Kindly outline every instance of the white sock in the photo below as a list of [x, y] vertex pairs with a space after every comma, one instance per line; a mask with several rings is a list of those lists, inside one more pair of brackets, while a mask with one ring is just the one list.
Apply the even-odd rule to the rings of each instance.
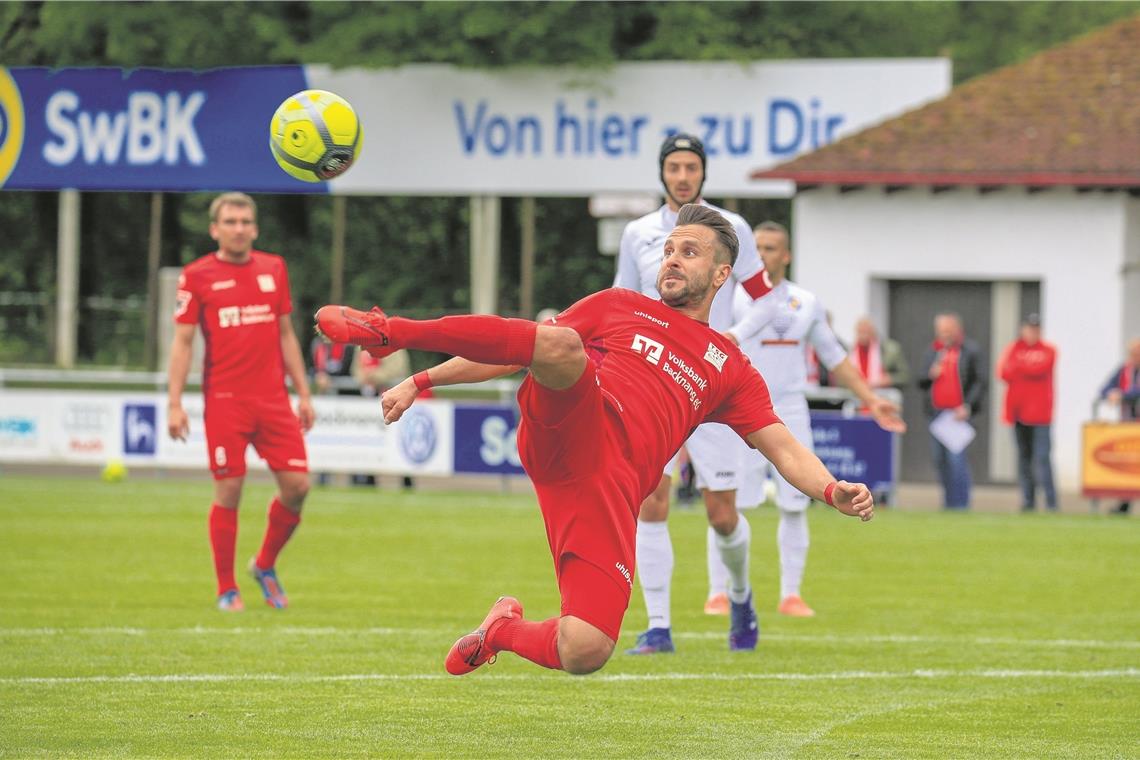
[[645, 522], [638, 520], [636, 539], [636, 552], [637, 572], [642, 589], [648, 616], [648, 628], [669, 628], [671, 624], [670, 617], [670, 588], [674, 562], [674, 555], [667, 522]]
[[722, 560], [717, 543], [717, 533], [710, 525], [707, 530], [707, 562], [709, 585], [708, 598], [716, 595], [726, 593], [729, 582], [729, 571]]
[[806, 511], [796, 512], [781, 509], [777, 536], [781, 570], [781, 599], [794, 595], [799, 596], [808, 550], [810, 543]]
[[738, 523], [733, 532], [727, 536], [716, 535], [716, 544], [722, 561], [727, 569], [729, 577], [728, 593], [731, 601], [737, 603], [745, 602], [751, 590], [749, 579], [749, 557], [751, 532], [749, 524], [743, 515], [738, 515]]

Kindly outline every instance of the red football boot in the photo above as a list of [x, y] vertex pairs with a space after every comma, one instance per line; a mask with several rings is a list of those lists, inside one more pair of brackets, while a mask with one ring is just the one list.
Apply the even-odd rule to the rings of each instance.
[[524, 615], [521, 603], [513, 597], [503, 596], [496, 601], [477, 630], [463, 636], [454, 643], [446, 657], [445, 664], [447, 671], [453, 675], [463, 675], [494, 659], [497, 652], [489, 647], [485, 640], [492, 625], [498, 620], [506, 618], [520, 618]]
[[364, 348], [379, 359], [393, 351], [387, 349], [389, 342], [387, 317], [379, 307], [374, 307], [367, 312], [340, 305], [327, 305], [320, 308], [314, 316], [316, 332], [332, 342], [356, 345]]

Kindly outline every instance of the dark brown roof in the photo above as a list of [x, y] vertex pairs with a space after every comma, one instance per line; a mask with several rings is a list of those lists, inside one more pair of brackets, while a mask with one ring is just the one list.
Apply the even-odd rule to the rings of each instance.
[[943, 99], [774, 168], [753, 173], [753, 179], [793, 179], [801, 186], [818, 184], [957, 185], [1002, 185], [1108, 187], [1140, 187], [1140, 14], [1041, 53], [1028, 60], [979, 77], [957, 87]]

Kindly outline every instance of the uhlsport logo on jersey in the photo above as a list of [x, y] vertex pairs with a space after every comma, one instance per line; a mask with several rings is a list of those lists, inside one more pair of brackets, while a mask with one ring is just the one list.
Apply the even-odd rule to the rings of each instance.
[[21, 154], [24, 136], [24, 114], [22, 101], [18, 87], [6, 69], [0, 67], [0, 187], [2, 187], [14, 168]]
[[401, 451], [406, 458], [411, 462], [418, 465], [426, 463], [430, 459], [436, 448], [437, 442], [437, 436], [434, 420], [430, 412], [420, 409], [413, 408], [403, 415], [400, 421], [399, 443]]
[[156, 453], [157, 443], [156, 408], [154, 404], [126, 404], [124, 408], [123, 425], [123, 454], [152, 455]]

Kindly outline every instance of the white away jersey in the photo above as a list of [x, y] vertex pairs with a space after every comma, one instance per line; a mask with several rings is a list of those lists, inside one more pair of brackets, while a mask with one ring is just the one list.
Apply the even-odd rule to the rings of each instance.
[[[614, 286], [637, 291], [648, 297], [661, 300], [655, 284], [664, 256], [663, 250], [666, 239], [676, 224], [678, 214], [666, 204], [659, 209], [629, 223], [624, 230], [621, 240]], [[709, 326], [718, 331], [724, 331], [733, 324], [733, 282], [745, 282], [763, 270], [763, 265], [757, 250], [752, 231], [746, 221], [739, 215], [712, 205], [702, 200], [701, 204], [718, 212], [731, 223], [739, 239], [739, 251], [732, 279], [723, 286], [714, 298], [711, 309]]]
[[755, 325], [760, 321], [753, 318], [752, 299], [740, 286], [734, 288], [734, 315], [738, 319], [731, 331], [740, 341], [740, 347], [767, 381], [774, 404], [794, 394], [802, 395], [806, 389], [807, 379], [806, 346], [810, 343], [822, 364], [831, 370], [845, 359], [846, 352], [827, 323], [825, 310], [817, 297], [809, 291], [785, 279], [763, 300], [773, 305], [767, 321], [756, 332]]

